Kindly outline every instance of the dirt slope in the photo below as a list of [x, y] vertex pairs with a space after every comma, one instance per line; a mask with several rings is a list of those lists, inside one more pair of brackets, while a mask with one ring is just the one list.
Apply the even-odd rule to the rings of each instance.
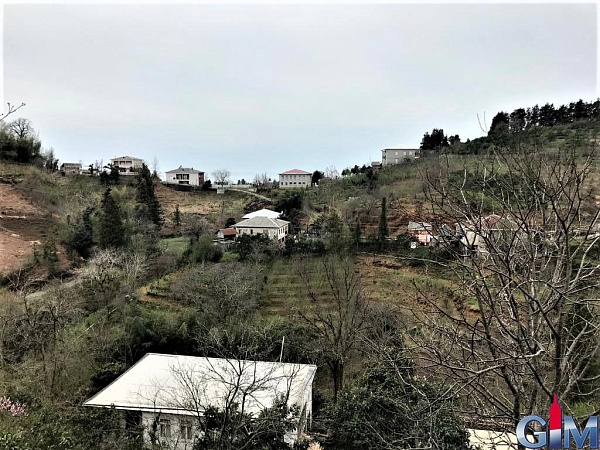
[[0, 183], [0, 275], [5, 275], [21, 267], [32, 253], [34, 247], [42, 240], [45, 230], [45, 213], [35, 206], [22, 194], [10, 184]]

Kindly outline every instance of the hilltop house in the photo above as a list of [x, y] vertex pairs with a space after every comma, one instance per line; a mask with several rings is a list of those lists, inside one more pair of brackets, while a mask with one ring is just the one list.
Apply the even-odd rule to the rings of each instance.
[[311, 186], [312, 177], [312, 173], [297, 169], [293, 169], [279, 174], [279, 187], [282, 189], [305, 188]]
[[111, 165], [118, 167], [120, 175], [136, 175], [138, 170], [140, 169], [144, 163], [142, 159], [129, 156], [124, 156], [120, 157], [116, 157], [111, 159]]
[[257, 216], [249, 219], [246, 219], [232, 226], [234, 228], [238, 231], [238, 236], [249, 235], [263, 234], [272, 239], [279, 241], [284, 241], [289, 231], [289, 222], [283, 220]]
[[419, 157], [420, 151], [419, 149], [403, 149], [393, 148], [391, 149], [385, 149], [381, 150], [382, 154], [382, 159], [381, 164], [383, 167], [394, 164], [399, 164], [409, 160], [413, 160]]
[[177, 169], [171, 170], [166, 172], [166, 183], [169, 184], [187, 185], [196, 186], [201, 186], [205, 183], [204, 172], [197, 170], [193, 168], [185, 168], [181, 166]]
[[113, 408], [123, 411], [125, 426], [140, 433], [146, 443], [158, 443], [175, 450], [192, 450], [196, 436], [201, 434], [206, 423], [202, 420], [204, 412], [209, 406], [232, 411], [232, 405], [236, 403], [253, 419], [263, 410], [272, 406], [278, 398], [285, 398], [289, 406], [297, 405], [299, 412], [296, 430], [288, 432], [285, 437], [286, 443], [293, 444], [310, 423], [312, 414], [312, 385], [316, 370], [314, 365], [185, 356], [149, 353], [104, 389], [85, 402], [83, 406]]

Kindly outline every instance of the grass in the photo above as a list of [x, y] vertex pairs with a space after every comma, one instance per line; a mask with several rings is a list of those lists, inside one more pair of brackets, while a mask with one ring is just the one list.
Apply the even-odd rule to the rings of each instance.
[[161, 244], [164, 246], [166, 251], [175, 253], [179, 258], [189, 246], [189, 237], [175, 237], [173, 238], [161, 239]]

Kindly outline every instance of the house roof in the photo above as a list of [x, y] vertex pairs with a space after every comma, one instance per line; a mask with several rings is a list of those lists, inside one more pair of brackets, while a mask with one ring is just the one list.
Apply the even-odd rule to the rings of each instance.
[[237, 230], [233, 228], [222, 228], [224, 229], [219, 229], [219, 233], [220, 232], [225, 236], [237, 235]]
[[109, 385], [84, 403], [85, 406], [106, 407], [128, 410], [142, 410], [166, 413], [194, 415], [209, 405], [220, 407], [228, 395], [233, 395], [233, 388], [238, 387], [238, 401], [245, 395], [245, 409], [250, 413], [257, 413], [267, 407], [271, 407], [278, 396], [289, 393], [288, 404], [297, 404], [302, 407], [307, 389], [312, 383], [316, 370], [314, 365], [185, 356], [149, 353]]
[[283, 220], [257, 216], [249, 219], [244, 220], [233, 225], [233, 227], [238, 228], [274, 228], [278, 229], [290, 223]]
[[387, 148], [382, 150], [383, 151], [398, 151], [402, 150], [411, 151], [420, 151], [420, 149], [410, 148]]
[[246, 219], [247, 219], [255, 217], [266, 217], [270, 218], [275, 219], [279, 218], [282, 213], [278, 213], [278, 212], [263, 208], [263, 209], [246, 214], [241, 218]]
[[185, 168], [181, 166], [177, 169], [172, 170], [165, 172], [168, 173], [184, 173], [199, 174], [203, 174], [204, 172], [197, 170], [193, 169], [193, 167], [191, 168]]
[[111, 159], [111, 161], [119, 159], [127, 159], [143, 161], [141, 158], [138, 158], [130, 156], [123, 156], [119, 157], [115, 157]]
[[410, 221], [407, 227], [408, 231], [428, 231], [432, 230], [432, 226], [430, 223], [424, 222], [416, 222]]
[[290, 175], [294, 174], [303, 175], [312, 175], [312, 173], [297, 169], [293, 169], [285, 172], [279, 174], [282, 175]]

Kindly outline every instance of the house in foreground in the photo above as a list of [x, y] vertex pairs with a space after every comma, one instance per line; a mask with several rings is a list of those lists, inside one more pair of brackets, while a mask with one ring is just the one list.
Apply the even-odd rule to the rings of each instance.
[[123, 156], [121, 157], [116, 157], [111, 159], [111, 165], [118, 167], [120, 175], [137, 175], [137, 173], [142, 167], [144, 163], [143, 159], [138, 158], [129, 156]]
[[187, 185], [196, 186], [202, 186], [205, 181], [204, 172], [197, 170], [193, 168], [185, 168], [181, 166], [177, 169], [171, 170], [166, 172], [166, 183], [169, 184]]
[[312, 173], [297, 169], [293, 169], [279, 174], [279, 188], [283, 189], [304, 188], [311, 187]]
[[298, 408], [297, 429], [286, 434], [285, 441], [292, 445], [310, 422], [312, 414], [312, 385], [316, 370], [314, 365], [185, 356], [149, 353], [108, 386], [85, 402], [84, 406], [113, 408], [123, 411], [124, 423], [141, 432], [146, 443], [160, 443], [169, 448], [180, 450], [192, 449], [195, 439], [202, 431], [204, 411], [210, 406], [224, 411], [235, 403], [253, 418], [266, 408], [271, 408], [278, 399], [285, 398], [289, 407], [294, 405]]
[[289, 222], [279, 219], [275, 219], [267, 217], [258, 216], [246, 219], [233, 225], [232, 228], [235, 228], [238, 232], [238, 236], [263, 234], [272, 239], [279, 241], [284, 241], [289, 232]]

